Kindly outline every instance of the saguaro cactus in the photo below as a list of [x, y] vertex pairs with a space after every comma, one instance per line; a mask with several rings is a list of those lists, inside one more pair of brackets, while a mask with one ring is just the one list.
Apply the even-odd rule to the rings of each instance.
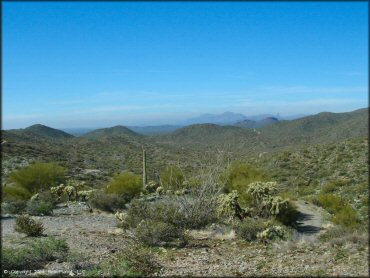
[[145, 188], [147, 180], [146, 175], [146, 152], [144, 148], [143, 149], [143, 171], [142, 176], [143, 188]]

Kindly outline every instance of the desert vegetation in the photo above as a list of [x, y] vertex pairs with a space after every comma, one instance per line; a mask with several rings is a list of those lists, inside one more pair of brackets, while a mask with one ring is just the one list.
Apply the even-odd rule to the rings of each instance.
[[[271, 274], [325, 275], [332, 274], [339, 268], [346, 274], [363, 274], [366, 267], [357, 259], [366, 253], [368, 208], [367, 138], [355, 136], [333, 141], [326, 137], [318, 143], [297, 143], [299, 136], [289, 144], [279, 147], [280, 141], [269, 143], [271, 131], [254, 148], [243, 151], [245, 142], [255, 135], [250, 130], [241, 132], [240, 127], [227, 128], [204, 125], [202, 133], [197, 125], [165, 135], [142, 136], [121, 127], [96, 132], [77, 138], [53, 132], [46, 136], [41, 136], [45, 129], [38, 126], [34, 134], [29, 128], [26, 132], [6, 132], [5, 136], [12, 147], [5, 144], [2, 171], [2, 222], [5, 228], [2, 268], [17, 270], [44, 268], [50, 270], [65, 266], [68, 270], [85, 276], [198, 275], [253, 275], [264, 271]], [[308, 259], [307, 266], [298, 265], [290, 259], [306, 255], [325, 259], [334, 253], [335, 261], [327, 261], [327, 269]], [[283, 263], [299, 269], [293, 272], [287, 268], [279, 268], [274, 264], [280, 260], [278, 249], [286, 256]], [[206, 261], [214, 268], [208, 268], [202, 263], [193, 269], [189, 266], [197, 260]], [[206, 139], [201, 143], [202, 137], [212, 136], [211, 146]], [[246, 260], [254, 269], [242, 268]], [[235, 247], [241, 255], [234, 258]], [[260, 127], [261, 134], [270, 127]], [[147, 154], [143, 164], [143, 148]], [[183, 265], [184, 271], [174, 270]], [[47, 139], [54, 134], [59, 138]], [[219, 140], [217, 133], [223, 133]], [[227, 142], [232, 137], [235, 142]]]

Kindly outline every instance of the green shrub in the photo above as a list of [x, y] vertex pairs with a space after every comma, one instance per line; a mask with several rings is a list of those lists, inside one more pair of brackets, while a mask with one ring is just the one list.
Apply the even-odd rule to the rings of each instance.
[[242, 238], [247, 241], [253, 241], [257, 239], [257, 234], [261, 232], [265, 229], [265, 225], [263, 221], [260, 219], [254, 220], [256, 219], [250, 218], [246, 218], [241, 222], [239, 222], [235, 229], [236, 234]]
[[27, 205], [27, 201], [25, 200], [15, 200], [13, 201], [2, 203], [2, 213], [7, 214], [5, 213], [12, 214], [23, 214], [26, 210]]
[[23, 188], [33, 194], [38, 192], [60, 184], [65, 182], [66, 179], [65, 174], [65, 170], [64, 168], [53, 163], [35, 163], [27, 167], [17, 170], [11, 173], [9, 176], [10, 181], [14, 182], [17, 187]]
[[322, 185], [321, 192], [321, 193], [325, 193], [323, 194], [329, 193], [333, 193], [335, 190], [336, 192], [337, 184], [333, 182], [329, 182], [327, 183], [323, 186]]
[[345, 245], [347, 243], [357, 244], [360, 246], [367, 246], [369, 237], [367, 229], [353, 229], [348, 227], [342, 226], [334, 226], [319, 235], [319, 239], [321, 242], [330, 243], [333, 247], [334, 245], [341, 246]]
[[346, 227], [353, 228], [357, 227], [360, 222], [357, 212], [348, 204], [344, 206], [337, 212], [336, 212], [332, 219], [332, 220], [335, 224], [342, 225]]
[[124, 172], [120, 174], [115, 176], [111, 182], [107, 185], [106, 192], [110, 194], [115, 194], [123, 198], [127, 201], [131, 200], [134, 197], [138, 195], [143, 191], [143, 187], [141, 179], [141, 177], [132, 173], [128, 172]]
[[126, 206], [127, 200], [122, 197], [121, 197], [116, 194], [108, 194], [102, 191], [96, 191], [98, 192], [93, 192], [90, 196], [88, 200], [88, 203], [90, 207], [109, 212], [115, 212], [116, 210], [125, 208]]
[[235, 190], [239, 193], [240, 199], [241, 204], [246, 205], [250, 202], [250, 196], [246, 195], [246, 190], [249, 184], [253, 182], [260, 181], [268, 181], [269, 179], [268, 175], [262, 171], [248, 164], [238, 162], [233, 164], [222, 174], [220, 178], [222, 182], [225, 186], [226, 193], [229, 193]]
[[139, 223], [135, 230], [135, 235], [140, 241], [146, 245], [153, 246], [159, 246], [168, 245], [170, 241], [171, 241], [177, 238], [183, 239], [183, 230], [179, 227], [177, 227], [171, 224], [163, 222], [151, 220], [144, 220]]
[[23, 188], [19, 186], [5, 186], [2, 188], [3, 200], [6, 201], [25, 200], [29, 199], [31, 197], [31, 193], [25, 188]]
[[129, 227], [134, 228], [143, 220], [151, 220], [168, 223], [178, 227], [189, 229], [195, 229], [204, 227], [209, 224], [215, 222], [217, 219], [217, 206], [209, 198], [199, 195], [197, 197], [193, 196], [182, 197], [174, 198], [170, 197], [165, 200], [161, 200], [156, 202], [148, 202], [140, 200], [135, 200], [130, 203], [130, 206], [127, 212], [126, 222]]
[[23, 246], [20, 248], [9, 248], [3, 247], [2, 252], [2, 257], [1, 262], [2, 270], [33, 270], [42, 268], [46, 262], [51, 261], [57, 259], [61, 259], [65, 258], [68, 252], [68, 247], [66, 241], [62, 239], [56, 239], [52, 237], [49, 237], [45, 239], [35, 239], [31, 242], [28, 242], [25, 247]]
[[332, 220], [334, 223], [345, 226], [345, 227], [354, 228], [361, 222], [356, 211], [352, 208], [353, 207], [340, 197], [335, 195], [329, 194], [322, 194], [321, 192], [315, 200], [315, 203], [321, 206], [333, 215]]
[[161, 172], [160, 177], [161, 185], [164, 189], [166, 191], [168, 190], [175, 191], [183, 189], [183, 184], [185, 180], [184, 176], [180, 168], [175, 166], [168, 166]]
[[41, 200], [37, 200], [33, 201], [30, 200], [27, 204], [26, 212], [31, 215], [37, 216], [44, 215], [52, 215], [53, 213], [53, 207], [54, 207], [52, 202], [45, 201]]
[[345, 204], [344, 200], [338, 196], [331, 194], [324, 194], [320, 193], [317, 197], [314, 203], [322, 207], [328, 211], [329, 213], [334, 214], [340, 210]]
[[332, 193], [336, 191], [339, 187], [342, 187], [350, 184], [351, 182], [351, 180], [349, 179], [344, 178], [340, 179], [332, 180], [326, 183], [321, 189], [321, 193]]
[[163, 201], [153, 202], [152, 203], [141, 200], [133, 200], [130, 204], [130, 206], [127, 212], [126, 222], [128, 226], [132, 228], [136, 228], [142, 221], [150, 220], [167, 223], [174, 225], [177, 227], [184, 227], [188, 226], [188, 220], [181, 209], [180, 205], [173, 200], [168, 199]]
[[16, 218], [15, 227], [14, 229], [16, 232], [23, 233], [27, 234], [27, 236], [37, 237], [38, 236], [42, 236], [44, 229], [42, 222], [34, 220], [28, 216], [23, 216], [23, 215]]
[[151, 251], [140, 243], [133, 241], [129, 241], [123, 246], [123, 251], [119, 253], [109, 260], [99, 264], [95, 269], [89, 270], [84, 272], [84, 276], [93, 277], [129, 277], [134, 276], [138, 277], [149, 276], [159, 269], [159, 265], [155, 261], [153, 258], [153, 255]]

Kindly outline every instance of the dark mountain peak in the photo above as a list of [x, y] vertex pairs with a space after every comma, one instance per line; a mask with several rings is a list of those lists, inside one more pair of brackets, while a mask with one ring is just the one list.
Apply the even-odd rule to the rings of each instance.
[[271, 116], [269, 117], [267, 117], [261, 120], [262, 121], [276, 121], [274, 122], [279, 121], [278, 118]]
[[57, 139], [69, 138], [73, 138], [74, 136], [61, 130], [52, 128], [41, 124], [34, 124], [24, 129], [19, 131], [20, 132], [30, 133], [41, 137], [45, 137]]
[[248, 119], [244, 119], [246, 120], [239, 121], [235, 124], [244, 123], [256, 123], [256, 121]]
[[111, 127], [107, 128], [103, 128], [94, 130], [83, 135], [81, 136], [84, 137], [94, 139], [106, 137], [118, 136], [127, 135], [135, 137], [140, 137], [141, 135], [124, 126], [120, 125], [118, 125]]

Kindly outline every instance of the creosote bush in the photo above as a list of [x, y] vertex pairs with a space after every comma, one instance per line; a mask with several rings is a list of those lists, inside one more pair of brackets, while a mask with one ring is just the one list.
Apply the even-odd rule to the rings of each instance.
[[31, 242], [27, 242], [26, 246], [19, 248], [11, 248], [3, 247], [2, 252], [1, 265], [3, 270], [30, 270], [39, 269], [43, 267], [47, 262], [57, 259], [63, 259], [67, 257], [68, 251], [68, 245], [64, 239], [56, 239], [52, 237], [49, 237], [45, 239], [35, 239]]
[[239, 195], [239, 199], [242, 205], [247, 205], [250, 201], [250, 195], [246, 194], [246, 190], [249, 184], [253, 182], [260, 181], [268, 181], [269, 179], [267, 174], [261, 170], [256, 168], [251, 165], [245, 163], [237, 162], [229, 167], [220, 177], [221, 182], [225, 185], [225, 189], [226, 193], [232, 192], [233, 190], [237, 191]]
[[11, 186], [7, 185], [2, 188], [3, 200], [9, 202], [11, 202], [19, 200], [26, 200], [30, 198], [31, 197], [31, 193], [25, 188], [18, 186]]
[[2, 213], [7, 214], [7, 213], [12, 214], [23, 214], [26, 210], [27, 205], [27, 201], [25, 200], [15, 200], [13, 201], [7, 202], [3, 202], [2, 205]]
[[350, 228], [355, 228], [359, 225], [360, 221], [358, 214], [353, 208], [353, 207], [340, 197], [332, 194], [327, 194], [321, 193], [312, 201], [316, 204], [322, 207], [332, 214], [332, 221], [337, 224]]
[[13, 172], [9, 175], [9, 180], [15, 183], [17, 187], [22, 188], [33, 194], [43, 190], [49, 189], [51, 187], [64, 183], [66, 179], [65, 174], [65, 169], [62, 167], [54, 163], [42, 163], [38, 162], [30, 165], [24, 168], [17, 170]]
[[138, 277], [149, 276], [159, 269], [159, 264], [153, 259], [153, 255], [151, 250], [140, 243], [133, 240], [129, 240], [123, 247], [123, 251], [117, 254], [112, 258], [107, 261], [103, 261], [103, 262], [93, 269], [85, 271], [85, 276], [96, 277], [131, 277], [133, 276]]
[[247, 217], [243, 221], [238, 223], [235, 227], [235, 230], [236, 234], [247, 241], [253, 241], [257, 239], [257, 234], [261, 232], [265, 229], [265, 225], [262, 219], [255, 219]]
[[43, 225], [41, 221], [37, 221], [28, 216], [24, 215], [23, 215], [16, 218], [15, 227], [15, 231], [20, 233], [24, 233], [28, 236], [35, 237], [42, 236], [44, 229]]
[[30, 201], [27, 203], [27, 207], [26, 210], [28, 214], [36, 216], [48, 215], [52, 215], [53, 213], [53, 205], [51, 202], [40, 200], [36, 200], [34, 201]]
[[90, 196], [89, 195], [88, 203], [90, 207], [109, 212], [114, 212], [120, 209], [122, 209], [126, 207], [126, 203], [127, 203], [126, 199], [125, 199], [121, 197], [116, 194], [110, 194], [106, 193], [103, 191], [94, 191], [96, 192], [92, 192]]
[[173, 166], [168, 166], [161, 172], [160, 177], [161, 185], [165, 191], [169, 190], [173, 191], [182, 190], [184, 187], [184, 183], [185, 179], [183, 173], [179, 167]]
[[142, 220], [136, 228], [135, 233], [136, 237], [143, 243], [150, 246], [164, 246], [169, 245], [170, 242], [178, 238], [180, 239], [184, 239], [183, 233], [183, 229], [172, 224], [159, 221], [155, 221], [150, 219], [148, 220]]
[[31, 215], [39, 216], [46, 215], [52, 215], [53, 213], [53, 209], [57, 203], [50, 192], [51, 191], [45, 191], [36, 194], [33, 196], [31, 198], [27, 203], [27, 205], [26, 212]]
[[129, 201], [136, 196], [137, 196], [143, 191], [143, 187], [141, 177], [132, 173], [128, 172], [124, 172], [120, 174], [115, 176], [112, 181], [108, 184], [106, 189], [106, 193], [111, 194], [115, 194], [124, 199], [128, 202]]

